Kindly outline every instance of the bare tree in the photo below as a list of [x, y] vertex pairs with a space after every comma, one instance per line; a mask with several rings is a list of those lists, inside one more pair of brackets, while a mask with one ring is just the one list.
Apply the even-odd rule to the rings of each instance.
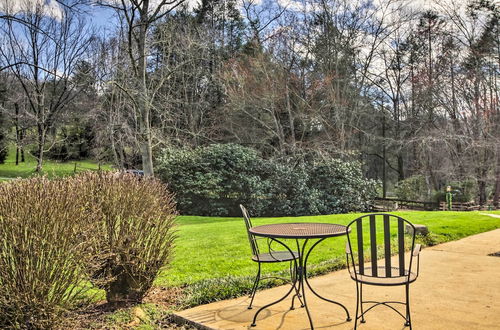
[[[145, 0], [113, 0], [107, 1], [101, 0], [98, 1], [101, 5], [115, 9], [120, 16], [124, 18], [127, 43], [127, 51], [130, 62], [130, 70], [135, 84], [134, 89], [128, 89], [124, 86], [122, 86], [129, 96], [136, 114], [138, 125], [137, 138], [141, 153], [142, 159], [142, 164], [145, 175], [154, 176], [152, 147], [153, 147], [151, 124], [151, 118], [152, 102], [154, 91], [150, 90], [148, 82], [148, 59], [150, 48], [150, 35], [153, 24], [171, 13], [185, 1], [183, 0], [161, 0], [157, 1]], [[156, 86], [156, 90], [161, 86]]]
[[273, 33], [268, 33], [267, 37], [265, 33], [274, 28], [273, 23], [281, 17], [285, 12], [287, 8], [286, 6], [280, 6], [279, 1], [272, 1], [266, 0], [262, 1], [252, 0], [243, 0], [242, 3], [243, 11], [248, 25], [249, 31], [247, 38], [252, 46], [258, 48], [262, 47], [265, 42]]
[[15, 15], [21, 19], [7, 19], [2, 21], [0, 27], [3, 36], [1, 40], [0, 55], [9, 71], [16, 79], [21, 87], [28, 104], [27, 111], [27, 117], [33, 122], [36, 129], [37, 147], [36, 153], [37, 163], [36, 171], [42, 171], [48, 131], [55, 126], [60, 116], [79, 92], [79, 86], [72, 80], [72, 76], [80, 60], [85, 58], [88, 49], [93, 39], [91, 31], [87, 28], [84, 20], [76, 16], [69, 8], [63, 9], [60, 17], [52, 16], [40, 2]]

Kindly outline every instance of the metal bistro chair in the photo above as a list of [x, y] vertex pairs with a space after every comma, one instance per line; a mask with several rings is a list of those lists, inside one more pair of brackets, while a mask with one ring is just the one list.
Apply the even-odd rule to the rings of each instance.
[[[347, 233], [348, 241], [346, 247], [346, 253], [348, 268], [351, 277], [356, 283], [357, 299], [355, 325], [355, 330], [360, 317], [361, 323], [365, 323], [365, 314], [373, 308], [379, 305], [384, 305], [392, 309], [405, 319], [405, 326], [412, 327], [411, 323], [409, 299], [409, 285], [417, 279], [419, 271], [419, 255], [421, 248], [420, 244], [415, 245], [415, 227], [408, 221], [400, 217], [388, 214], [368, 214], [353, 220], [347, 227]], [[405, 286], [406, 297], [405, 302], [393, 301], [380, 302], [363, 300], [363, 284], [379, 286]], [[369, 247], [371, 261], [370, 265], [365, 265], [365, 246]], [[390, 304], [400, 304], [406, 307], [405, 315]], [[379, 248], [382, 248], [385, 260], [377, 260]], [[392, 264], [391, 255], [397, 253], [397, 265]], [[409, 225], [409, 232], [405, 235], [405, 224]], [[372, 304], [365, 312], [363, 304]], [[406, 246], [410, 247], [408, 256], [405, 255]], [[391, 236], [396, 236], [396, 241], [392, 244]], [[416, 272], [413, 264], [416, 257]]]
[[[299, 257], [299, 253], [292, 251], [274, 251], [271, 246], [272, 240], [265, 238], [256, 237], [249, 232], [249, 230], [252, 226], [251, 220], [248, 212], [242, 204], [239, 205], [243, 215], [252, 252], [252, 260], [258, 264], [258, 271], [250, 295], [251, 300], [248, 309], [252, 309], [253, 302], [260, 280], [262, 279], [277, 278], [282, 279], [284, 278], [273, 276], [271, 277], [261, 278], [261, 263], [268, 263], [289, 262], [292, 285], [295, 287], [296, 295], [303, 306], [302, 300], [296, 285], [296, 261]], [[268, 252], [262, 253], [260, 252], [258, 242], [261, 239], [265, 239]], [[293, 308], [293, 300], [292, 302], [292, 310]]]

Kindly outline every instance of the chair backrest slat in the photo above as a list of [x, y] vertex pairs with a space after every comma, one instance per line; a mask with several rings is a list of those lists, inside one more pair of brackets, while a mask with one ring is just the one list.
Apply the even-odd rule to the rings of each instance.
[[384, 215], [383, 217], [384, 229], [384, 246], [385, 270], [387, 278], [392, 276], [391, 259], [391, 249], [390, 228], [390, 220], [389, 215]]
[[372, 276], [378, 276], [377, 257], [377, 247], [376, 232], [376, 228], [375, 215], [370, 215], [370, 232], [371, 254]]
[[[414, 227], [410, 222], [398, 216], [390, 214], [378, 213], [364, 215], [350, 222], [347, 227], [347, 234], [349, 247], [346, 249], [349, 261], [354, 270], [355, 274], [374, 277], [392, 277], [409, 276], [411, 269], [411, 253], [408, 257], [405, 251], [405, 246], [412, 250], [415, 243], [415, 231], [411, 231], [405, 232], [406, 226], [410, 227]], [[371, 261], [371, 265], [366, 268], [364, 259], [365, 253], [369, 254]], [[377, 262], [378, 257], [384, 257], [384, 261]], [[392, 260], [392, 254], [398, 255]], [[352, 228], [356, 225], [356, 229]], [[367, 247], [367, 251], [363, 250]]]
[[398, 244], [399, 264], [399, 270], [400, 276], [404, 276], [405, 274], [405, 261], [404, 234], [404, 221], [400, 218], [398, 218]]
[[357, 220], [357, 233], [358, 253], [358, 259], [359, 264], [358, 266], [360, 275], [364, 275], [364, 264], [363, 243], [363, 236], [362, 223], [362, 219], [360, 218], [358, 219]]
[[249, 240], [253, 255], [256, 256], [259, 254], [258, 244], [257, 244], [255, 236], [251, 234], [249, 230], [252, 226], [251, 220], [249, 215], [248, 212], [244, 206], [240, 204], [240, 208], [242, 212], [246, 227], [247, 231], [248, 238]]

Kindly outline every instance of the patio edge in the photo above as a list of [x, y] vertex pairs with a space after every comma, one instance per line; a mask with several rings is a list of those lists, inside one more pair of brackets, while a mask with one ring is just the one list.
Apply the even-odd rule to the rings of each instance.
[[187, 325], [194, 327], [199, 330], [217, 330], [217, 329], [209, 327], [205, 325], [182, 316], [175, 313], [173, 313], [171, 318], [172, 322], [180, 326]]

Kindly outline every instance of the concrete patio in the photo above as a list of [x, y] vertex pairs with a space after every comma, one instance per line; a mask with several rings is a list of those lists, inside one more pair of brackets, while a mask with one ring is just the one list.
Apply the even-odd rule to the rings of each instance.
[[[413, 329], [500, 329], [500, 257], [487, 255], [500, 251], [500, 229], [468, 237], [458, 241], [447, 243], [424, 249], [421, 254], [420, 275], [416, 282], [411, 285], [410, 297]], [[288, 287], [283, 286], [258, 292], [252, 310], [247, 309], [249, 298], [245, 297], [208, 304], [179, 312], [175, 314], [177, 320], [187, 322], [201, 329], [248, 329], [254, 314], [259, 307], [277, 299], [285, 293]], [[304, 308], [290, 309], [291, 297], [260, 313], [255, 329], [309, 329], [308, 319]], [[310, 279], [311, 285], [321, 294], [345, 304], [354, 320], [356, 300], [355, 284], [345, 270]], [[352, 329], [355, 321], [345, 322], [345, 312], [339, 307], [321, 300], [306, 291], [309, 306], [315, 329]], [[383, 306], [379, 306], [367, 314], [365, 324], [359, 324], [358, 329], [404, 329], [404, 320], [393, 311]], [[364, 286], [364, 299], [375, 300], [404, 300], [404, 287], [389, 288]]]

